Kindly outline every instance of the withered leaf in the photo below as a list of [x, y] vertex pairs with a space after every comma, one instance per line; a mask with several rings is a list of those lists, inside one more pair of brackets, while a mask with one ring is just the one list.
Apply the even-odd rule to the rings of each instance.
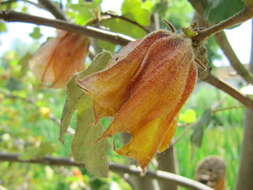
[[78, 106], [77, 117], [77, 126], [74, 137], [72, 143], [72, 152], [75, 160], [78, 162], [84, 163], [88, 171], [94, 175], [98, 177], [106, 177], [108, 172], [108, 168], [107, 153], [109, 149], [109, 144], [106, 138], [98, 142], [97, 143], [97, 139], [102, 135], [103, 131], [103, 127], [98, 124], [95, 124], [95, 119], [93, 115], [92, 101], [89, 96], [84, 96], [79, 102]]
[[[64, 107], [61, 118], [60, 131], [60, 139], [63, 143], [63, 137], [67, 130], [71, 120], [72, 116], [75, 111], [80, 100], [83, 96], [86, 96], [75, 83], [76, 78], [75, 78], [71, 80], [67, 86], [67, 96], [66, 98]], [[112, 57], [111, 53], [107, 51], [103, 51], [95, 56], [93, 61], [91, 65], [86, 70], [79, 74], [83, 77], [88, 75], [94, 72], [98, 71], [102, 69], [106, 66], [108, 62], [111, 58]]]

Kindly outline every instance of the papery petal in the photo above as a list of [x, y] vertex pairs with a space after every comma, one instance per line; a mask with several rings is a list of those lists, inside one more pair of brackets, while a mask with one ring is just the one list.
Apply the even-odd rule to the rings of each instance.
[[119, 111], [115, 116], [115, 118], [109, 128], [104, 132], [104, 137], [113, 135], [118, 132], [131, 132], [145, 125], [150, 121], [158, 117], [165, 116], [174, 110], [180, 100], [183, 93], [190, 66], [193, 61], [193, 55], [191, 46], [186, 45], [191, 42], [177, 38], [167, 37], [159, 40], [152, 45], [145, 61], [143, 69], [131, 89], [131, 94], [129, 98], [121, 107]]
[[62, 31], [60, 31], [56, 38], [49, 40], [45, 45], [41, 47], [30, 61], [31, 69], [35, 74], [42, 82], [42, 84], [48, 84], [52, 87], [57, 88], [62, 87], [67, 84], [67, 83], [72, 77], [76, 72], [80, 71], [84, 68], [83, 66], [84, 60], [88, 52], [89, 41], [87, 37], [78, 34]]
[[[192, 92], [194, 88], [197, 78], [197, 69], [196, 64], [192, 64], [190, 68], [189, 74], [188, 76], [186, 85], [180, 101], [173, 112], [171, 112], [168, 116], [168, 118], [170, 118], [174, 117], [175, 114], [179, 112], [179, 111], [183, 106], [185, 102]], [[174, 119], [171, 123], [167, 130], [167, 131], [163, 140], [162, 143], [159, 148], [159, 152], [162, 152], [166, 150], [169, 146], [171, 140], [175, 132], [176, 128], [176, 119]]]
[[164, 136], [159, 147], [159, 152], [163, 152], [164, 151], [168, 148], [169, 148], [169, 145], [173, 136], [174, 136], [176, 130], [176, 126], [177, 122], [176, 119], [172, 119], [174, 120], [167, 126], [166, 125], [167, 130], [165, 134], [164, 132]]
[[160, 143], [160, 138], [162, 138], [164, 134], [166, 128], [163, 125], [164, 118], [157, 118], [155, 119], [150, 121], [144, 126], [137, 130], [136, 130], [131, 133], [132, 136], [129, 143], [119, 150], [116, 151], [120, 154], [128, 156], [137, 160], [142, 168], [143, 168], [149, 163], [157, 149], [157, 145], [158, 147]]
[[78, 82], [79, 86], [90, 95], [93, 99], [95, 105], [95, 109], [97, 120], [101, 117], [106, 116], [112, 116], [118, 111], [120, 107], [129, 96], [129, 88], [133, 77], [136, 73], [140, 67], [140, 66], [149, 47], [157, 40], [164, 37], [169, 36], [169, 33], [165, 31], [157, 31], [152, 33], [143, 39], [136, 42], [132, 42], [127, 46], [109, 63], [109, 67], [102, 71], [91, 75], [79, 81]]

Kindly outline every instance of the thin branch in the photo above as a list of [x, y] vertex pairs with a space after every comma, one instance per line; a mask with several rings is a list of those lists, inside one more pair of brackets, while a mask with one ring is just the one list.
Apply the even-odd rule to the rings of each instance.
[[211, 111], [214, 113], [226, 111], [234, 109], [242, 109], [245, 107], [241, 106], [230, 106], [228, 107], [218, 108]]
[[[105, 12], [100, 14], [103, 16], [110, 16], [109, 17], [109, 18], [107, 17], [107, 19], [110, 19], [117, 18], [125, 21], [137, 26], [138, 27], [148, 33], [149, 32], [150, 32], [147, 28], [132, 20], [128, 18], [121, 15], [117, 15], [109, 12]], [[102, 18], [103, 20], [103, 17]]]
[[125, 35], [112, 32], [93, 27], [89, 26], [82, 26], [74, 24], [72, 24], [68, 22], [60, 20], [49, 19], [41, 17], [29, 15], [30, 14], [21, 13], [13, 11], [0, 11], [0, 19], [2, 19], [6, 21], [17, 22], [21, 22], [30, 23], [34, 24], [47, 26], [56, 28], [64, 30], [81, 34], [100, 39], [111, 42], [116, 44], [125, 45], [131, 41], [135, 40], [134, 39]]
[[242, 94], [237, 90], [226, 83], [219, 79], [213, 75], [211, 74], [207, 74], [209, 75], [201, 79], [204, 81], [221, 90], [231, 96], [237, 100], [245, 106], [250, 109], [253, 110], [253, 102], [249, 97], [245, 96]]
[[[38, 164], [48, 165], [55, 166], [69, 166], [84, 167], [84, 164], [78, 163], [73, 161], [68, 158], [59, 158], [47, 157], [34, 159], [24, 160], [19, 157], [21, 156], [17, 154], [7, 153], [0, 152], [0, 161], [15, 162], [23, 163]], [[205, 185], [193, 180], [189, 179], [185, 177], [174, 174], [167, 172], [161, 171], [151, 172], [153, 171], [148, 171], [144, 174], [148, 177], [153, 178], [151, 179], [166, 180], [171, 181], [179, 185], [193, 189], [198, 190], [212, 190], [211, 188]], [[113, 163], [109, 165], [109, 169], [115, 172], [120, 173], [128, 173], [134, 175], [139, 176], [143, 175], [141, 170], [137, 168], [134, 166], [125, 166]]]
[[[220, 32], [215, 35], [216, 41], [219, 45], [222, 50], [230, 62], [231, 65], [234, 69], [243, 79], [249, 83], [253, 84], [253, 76], [241, 62], [235, 53], [228, 40], [225, 33], [224, 31]], [[198, 14], [198, 16], [196, 17], [200, 24], [206, 27], [208, 27], [208, 22], [205, 20], [203, 18], [204, 11], [203, 10], [203, 6], [200, 1], [196, 0], [189, 0], [192, 5], [195, 9]]]
[[64, 13], [56, 6], [49, 0], [38, 0], [40, 4], [48, 10], [51, 14], [55, 16], [55, 18], [62, 20], [67, 20]]
[[225, 29], [241, 23], [253, 17], [253, 12], [252, 8], [247, 7], [245, 8], [236, 14], [232, 16], [227, 19], [220, 22], [214, 25], [202, 30], [197, 34], [199, 35], [194, 36], [192, 39], [198, 42], [203, 40], [212, 35]]

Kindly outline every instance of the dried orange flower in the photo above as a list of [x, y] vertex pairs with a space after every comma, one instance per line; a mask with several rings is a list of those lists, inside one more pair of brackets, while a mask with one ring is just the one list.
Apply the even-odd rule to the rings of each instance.
[[86, 56], [88, 52], [89, 41], [87, 37], [82, 35], [77, 34], [64, 31], [59, 31], [57, 37], [50, 40], [44, 45], [39, 49], [30, 61], [30, 65], [32, 70], [35, 74], [38, 79], [42, 81], [42, 84], [46, 85], [50, 85], [50, 87], [59, 88], [65, 86], [75, 73], [84, 69], [83, 63]]
[[132, 137], [129, 143], [121, 149], [116, 151], [120, 154], [128, 156], [137, 160], [142, 168], [145, 168], [157, 151], [164, 151], [168, 146], [175, 131], [176, 121], [176, 117], [179, 111], [192, 91], [196, 81], [197, 71], [191, 40], [180, 35], [163, 31], [156, 31], [142, 39], [131, 43], [121, 50], [118, 56], [114, 58], [106, 69], [86, 77], [78, 82], [79, 86], [88, 94], [91, 96], [94, 102], [94, 109], [97, 119], [106, 116], [113, 116], [114, 118], [110, 126], [104, 133], [102, 137], [108, 137], [118, 132], [125, 132], [130, 133]]

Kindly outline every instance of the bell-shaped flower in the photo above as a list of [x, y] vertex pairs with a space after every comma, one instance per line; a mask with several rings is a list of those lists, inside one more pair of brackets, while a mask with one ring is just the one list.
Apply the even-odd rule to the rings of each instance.
[[56, 38], [51, 39], [44, 44], [35, 54], [30, 61], [30, 66], [36, 77], [41, 81], [43, 85], [47, 85], [51, 87], [56, 88], [64, 87], [73, 76], [75, 73], [80, 71], [84, 69], [84, 61], [88, 53], [89, 41], [87, 37], [82, 35], [77, 34], [64, 31], [59, 31]]
[[158, 31], [148, 35], [143, 39], [129, 44], [126, 48], [131, 48], [127, 51], [123, 49], [119, 56], [112, 60], [113, 64], [104, 70], [86, 77], [78, 82], [79, 86], [88, 94], [91, 96], [94, 102], [94, 111], [98, 119], [104, 116], [113, 116], [114, 118], [111, 124], [101, 138], [108, 137], [119, 132], [125, 132], [130, 133], [132, 137], [127, 145], [117, 151], [119, 154], [128, 156], [137, 160], [142, 168], [145, 168], [156, 152], [164, 151], [168, 146], [175, 131], [177, 114], [191, 93], [196, 82], [197, 72], [191, 41], [191, 39], [173, 33], [169, 33], [165, 31]]

